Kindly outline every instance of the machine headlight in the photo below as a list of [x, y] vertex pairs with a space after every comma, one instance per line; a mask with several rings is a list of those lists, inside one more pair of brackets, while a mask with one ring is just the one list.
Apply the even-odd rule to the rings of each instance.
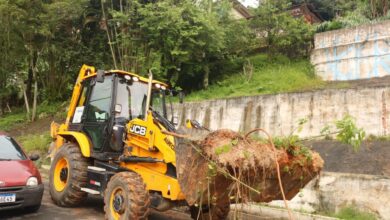
[[38, 185], [38, 181], [36, 177], [30, 177], [27, 179], [26, 186], [30, 187], [34, 187]]

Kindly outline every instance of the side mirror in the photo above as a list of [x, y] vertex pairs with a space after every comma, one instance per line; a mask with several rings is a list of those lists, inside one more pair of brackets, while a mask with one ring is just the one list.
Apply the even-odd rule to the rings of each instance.
[[39, 159], [41, 157], [37, 154], [31, 154], [30, 156], [29, 154], [29, 159], [33, 161], [35, 161]]
[[184, 103], [184, 96], [185, 96], [183, 91], [179, 91], [179, 95], [178, 93], [179, 97], [179, 103], [182, 104]]
[[104, 72], [105, 74], [104, 70], [98, 70], [97, 72], [96, 81], [100, 83], [103, 83], [104, 81]]
[[122, 109], [122, 106], [120, 104], [116, 104], [115, 107], [114, 111], [116, 112], [114, 113], [121, 113]]

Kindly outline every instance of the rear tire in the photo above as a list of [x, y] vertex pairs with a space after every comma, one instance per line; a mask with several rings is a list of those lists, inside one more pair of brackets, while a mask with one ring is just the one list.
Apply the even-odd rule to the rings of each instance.
[[122, 172], [114, 175], [110, 180], [104, 194], [104, 201], [105, 219], [114, 220], [121, 219], [125, 220], [129, 219], [134, 220], [148, 220], [150, 201], [149, 194], [143, 181], [140, 175], [136, 173], [132, 172]]
[[57, 205], [67, 207], [78, 205], [81, 202], [87, 197], [87, 193], [80, 190], [87, 185], [87, 175], [88, 159], [83, 156], [79, 148], [76, 144], [72, 143], [66, 143], [60, 147], [53, 160], [50, 171], [49, 184], [50, 194], [52, 199]]

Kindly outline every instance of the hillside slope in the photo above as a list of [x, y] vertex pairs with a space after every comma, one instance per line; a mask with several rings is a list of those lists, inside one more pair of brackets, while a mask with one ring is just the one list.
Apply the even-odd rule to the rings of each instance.
[[253, 67], [253, 74], [243, 74], [243, 70], [238, 72], [218, 81], [210, 86], [207, 90], [196, 91], [189, 94], [186, 99], [190, 101], [209, 99], [254, 95], [263, 94], [269, 94], [283, 92], [303, 91], [308, 90], [324, 88], [327, 84], [319, 78], [315, 76], [314, 71], [310, 63], [307, 59], [295, 60], [289, 60], [288, 58], [280, 56], [270, 61], [266, 54], [260, 54], [247, 58]]

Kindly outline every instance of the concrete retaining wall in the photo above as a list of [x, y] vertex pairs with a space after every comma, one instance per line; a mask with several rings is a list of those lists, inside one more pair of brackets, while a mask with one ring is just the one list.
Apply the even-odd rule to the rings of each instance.
[[273, 135], [288, 135], [297, 127], [299, 119], [307, 118], [308, 122], [299, 135], [305, 137], [319, 135], [321, 130], [326, 124], [331, 123], [347, 114], [356, 118], [357, 125], [363, 128], [369, 134], [380, 136], [389, 134], [390, 120], [389, 116], [390, 108], [390, 86], [388, 87], [360, 88], [361, 89], [332, 89], [301, 93], [287, 93], [272, 95], [267, 95], [195, 102], [191, 102], [176, 106], [176, 112], [179, 117], [179, 123], [184, 123], [185, 119], [195, 119], [205, 126], [213, 130], [223, 128], [227, 128], [238, 131], [247, 131], [257, 127], [264, 128]]
[[[390, 219], [390, 210], [389, 206], [390, 202], [390, 180], [388, 177], [356, 174], [347, 174], [341, 173], [323, 172], [319, 178], [313, 180], [295, 197], [289, 202], [289, 206], [293, 209], [309, 212], [320, 211], [318, 210], [326, 211], [337, 212], [342, 208], [348, 206], [354, 206], [364, 211], [370, 212], [377, 215], [381, 219]], [[272, 201], [271, 205], [283, 207], [284, 206], [283, 201]]]
[[376, 77], [385, 76], [390, 74], [390, 21], [380, 22], [382, 23], [364, 25], [349, 29], [344, 29], [315, 34], [315, 47], [311, 59], [316, 71], [317, 75], [321, 76], [324, 80], [351, 80]]

